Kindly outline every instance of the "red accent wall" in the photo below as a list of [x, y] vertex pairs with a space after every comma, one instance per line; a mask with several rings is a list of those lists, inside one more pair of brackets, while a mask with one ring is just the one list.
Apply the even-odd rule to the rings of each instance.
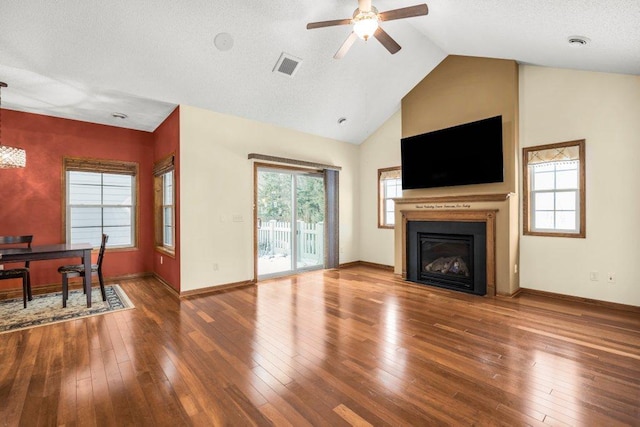
[[174, 154], [175, 170], [174, 169], [175, 183], [175, 216], [176, 232], [175, 241], [175, 258], [156, 250], [153, 253], [153, 271], [166, 282], [172, 286], [175, 290], [180, 291], [180, 199], [180, 163], [179, 144], [180, 136], [179, 107], [177, 107], [153, 133], [154, 141], [154, 162], [164, 158], [170, 154]]
[[[65, 156], [138, 162], [139, 166], [138, 211], [138, 225], [137, 248], [124, 250], [113, 250], [106, 253], [103, 266], [105, 277], [113, 277], [153, 271], [153, 185], [152, 170], [154, 158], [154, 135], [151, 133], [9, 110], [3, 110], [2, 123], [2, 144], [24, 148], [27, 154], [27, 166], [23, 169], [0, 169], [0, 235], [34, 234], [34, 244], [45, 244], [60, 243], [66, 239], [62, 220], [64, 208], [62, 185], [62, 164]], [[77, 263], [78, 259], [33, 262], [31, 266], [32, 286], [60, 283], [61, 279], [57, 271], [58, 266], [68, 263]], [[21, 284], [12, 280], [0, 281], [0, 289], [19, 288]]]

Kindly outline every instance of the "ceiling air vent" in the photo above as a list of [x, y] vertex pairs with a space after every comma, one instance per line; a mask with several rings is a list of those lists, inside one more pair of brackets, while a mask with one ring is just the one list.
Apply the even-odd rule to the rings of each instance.
[[293, 77], [297, 71], [302, 60], [301, 59], [285, 53], [283, 52], [275, 65], [273, 71], [286, 75], [290, 77]]

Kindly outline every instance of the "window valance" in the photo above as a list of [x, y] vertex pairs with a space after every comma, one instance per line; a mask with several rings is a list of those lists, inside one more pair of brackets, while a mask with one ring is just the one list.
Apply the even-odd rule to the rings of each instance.
[[137, 174], [138, 164], [134, 162], [128, 162], [104, 160], [98, 159], [76, 158], [64, 158], [64, 168], [68, 171], [87, 171], [103, 173], [130, 175], [134, 176]]
[[164, 174], [174, 169], [174, 155], [170, 155], [158, 161], [154, 164], [153, 171], [154, 176], [159, 176]]
[[572, 146], [557, 147], [546, 149], [533, 151], [529, 151], [527, 155], [527, 164], [532, 165], [543, 163], [573, 161], [580, 159], [580, 147], [577, 145], [570, 145]]

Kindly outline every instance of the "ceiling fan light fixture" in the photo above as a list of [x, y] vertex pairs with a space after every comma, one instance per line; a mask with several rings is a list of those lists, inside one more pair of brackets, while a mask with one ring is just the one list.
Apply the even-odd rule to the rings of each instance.
[[372, 6], [370, 11], [366, 12], [362, 12], [358, 9], [355, 11], [358, 13], [354, 13], [353, 24], [353, 30], [358, 37], [366, 41], [374, 34], [378, 27], [379, 17], [376, 8]]

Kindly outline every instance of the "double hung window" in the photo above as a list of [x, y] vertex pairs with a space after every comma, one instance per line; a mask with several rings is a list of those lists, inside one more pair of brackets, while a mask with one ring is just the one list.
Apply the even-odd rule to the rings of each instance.
[[523, 148], [524, 170], [524, 234], [533, 235], [544, 235], [570, 237], [585, 237], [585, 205], [584, 140], [533, 147]]
[[108, 247], [134, 247], [136, 243], [136, 213], [137, 163], [87, 159], [65, 158], [64, 163], [66, 208], [65, 219], [66, 241], [70, 243], [90, 243], [95, 247], [100, 247], [102, 233], [109, 235]]
[[159, 161], [154, 165], [155, 209], [155, 244], [157, 249], [170, 254], [173, 254], [175, 250], [175, 181], [174, 156], [171, 155]]
[[400, 167], [378, 169], [378, 228], [394, 228], [395, 222], [395, 204], [393, 198], [397, 198], [402, 196], [402, 192], [401, 171]]

